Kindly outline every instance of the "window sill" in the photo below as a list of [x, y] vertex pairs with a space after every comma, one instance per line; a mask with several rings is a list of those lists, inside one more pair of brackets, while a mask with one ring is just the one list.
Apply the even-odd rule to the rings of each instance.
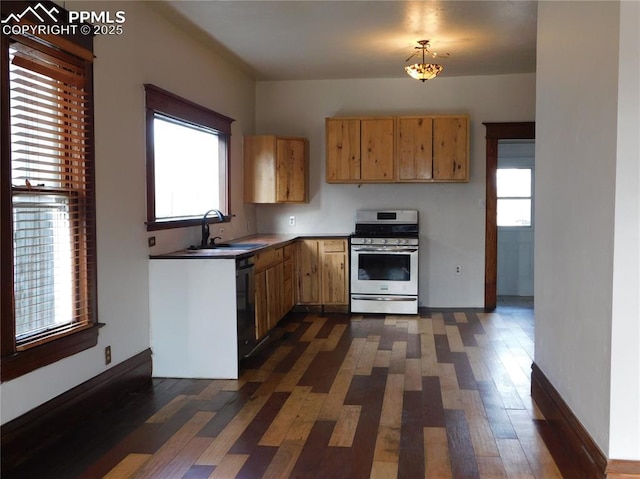
[[1, 365], [1, 381], [4, 382], [17, 378], [21, 376], [97, 345], [98, 335], [98, 331], [103, 325], [101, 322], [90, 327], [52, 341], [13, 354], [2, 358]]
[[[150, 221], [146, 223], [147, 231], [155, 231], [178, 228], [194, 226], [202, 226], [202, 217], [196, 217], [194, 218], [189, 218], [166, 220]], [[211, 218], [207, 218], [207, 223], [227, 223], [231, 221], [231, 216], [224, 216], [223, 221], [219, 221], [215, 216]]]

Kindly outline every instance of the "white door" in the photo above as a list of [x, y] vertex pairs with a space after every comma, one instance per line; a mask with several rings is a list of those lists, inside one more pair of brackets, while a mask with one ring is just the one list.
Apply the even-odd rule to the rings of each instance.
[[534, 260], [534, 231], [533, 212], [535, 144], [533, 140], [505, 140], [498, 143], [498, 170], [497, 174], [498, 216], [497, 297], [512, 296], [533, 297]]

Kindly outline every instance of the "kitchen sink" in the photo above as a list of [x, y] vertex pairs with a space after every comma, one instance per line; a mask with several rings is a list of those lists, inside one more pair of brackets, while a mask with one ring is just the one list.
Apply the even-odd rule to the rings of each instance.
[[217, 243], [215, 244], [210, 244], [205, 246], [195, 245], [189, 247], [188, 249], [192, 251], [221, 249], [222, 250], [247, 250], [254, 249], [266, 246], [266, 243]]
[[230, 243], [232, 244], [226, 243], [214, 245], [211, 246], [223, 247], [221, 248], [240, 249], [245, 250], [258, 248], [266, 246], [266, 243]]

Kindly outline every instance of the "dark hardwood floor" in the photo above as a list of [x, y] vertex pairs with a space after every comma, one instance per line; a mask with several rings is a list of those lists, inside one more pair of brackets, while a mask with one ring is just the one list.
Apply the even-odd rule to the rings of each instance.
[[152, 389], [102, 411], [33, 462], [2, 478], [74, 479], [115, 478], [354, 478], [544, 478], [575, 477], [572, 466], [530, 396], [530, 375], [533, 356], [533, 310], [529, 307], [502, 307], [491, 313], [460, 311], [431, 312], [421, 316], [289, 314], [276, 329], [273, 341], [261, 353], [245, 361], [239, 380], [154, 379]]

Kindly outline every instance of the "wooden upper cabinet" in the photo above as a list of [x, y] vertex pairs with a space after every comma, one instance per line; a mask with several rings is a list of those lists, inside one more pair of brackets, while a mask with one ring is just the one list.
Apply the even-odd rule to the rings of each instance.
[[388, 119], [361, 119], [361, 179], [364, 181], [393, 181], [394, 177], [394, 120], [390, 118]]
[[326, 118], [326, 164], [327, 168], [326, 181], [330, 183], [356, 183], [393, 181], [394, 175], [393, 157], [394, 145], [394, 118]]
[[277, 137], [270, 135], [244, 136], [244, 197], [246, 203], [303, 203], [308, 201], [307, 187], [308, 169], [308, 141], [304, 138]]
[[433, 157], [432, 118], [424, 117], [426, 118], [399, 118], [397, 122], [396, 147], [396, 177], [398, 181], [405, 182], [431, 180], [433, 177], [432, 173]]
[[464, 117], [444, 117], [433, 119], [433, 179], [437, 181], [468, 181], [469, 177], [469, 169], [468, 118]]
[[276, 202], [306, 202], [307, 198], [306, 171], [306, 150], [307, 148], [306, 141], [302, 139], [289, 139], [279, 138], [276, 142]]
[[469, 180], [469, 117], [464, 115], [426, 115], [420, 116], [341, 118], [326, 118], [327, 158], [327, 183], [403, 182], [465, 182]]
[[468, 118], [464, 116], [427, 116], [423, 117], [399, 117], [396, 135], [396, 161], [397, 169], [396, 174], [398, 182], [461, 182], [468, 181], [468, 164], [469, 160], [468, 149]]
[[360, 179], [361, 165], [361, 139], [360, 120], [356, 119], [338, 119], [326, 118], [326, 182], [347, 182]]

